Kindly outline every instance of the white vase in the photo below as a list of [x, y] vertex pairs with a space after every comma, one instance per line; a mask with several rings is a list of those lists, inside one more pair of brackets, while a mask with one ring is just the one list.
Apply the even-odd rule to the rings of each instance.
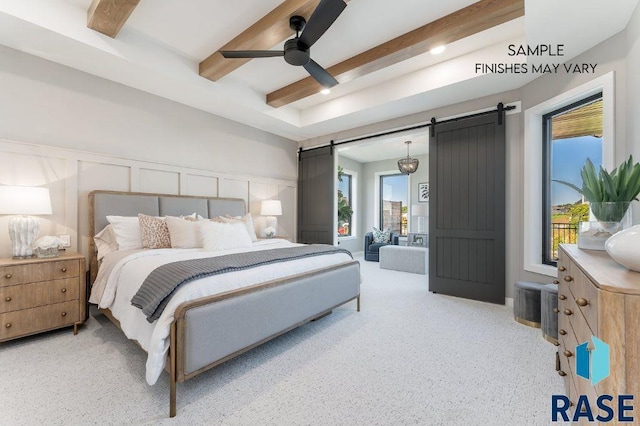
[[608, 239], [605, 244], [605, 248], [608, 253], [615, 261], [631, 270], [640, 272], [640, 225], [636, 225], [615, 234]]

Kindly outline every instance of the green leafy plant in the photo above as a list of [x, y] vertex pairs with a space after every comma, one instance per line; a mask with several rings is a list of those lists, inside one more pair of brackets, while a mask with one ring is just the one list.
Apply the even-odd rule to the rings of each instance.
[[[583, 195], [586, 201], [591, 204], [591, 209], [598, 220], [616, 222], [621, 221], [625, 214], [631, 201], [636, 200], [640, 190], [640, 163], [633, 164], [633, 159], [631, 155], [628, 160], [615, 169], [610, 173], [601, 166], [598, 174], [591, 160], [587, 159], [585, 164], [581, 171], [582, 183], [582, 189], [566, 181], [555, 180], [555, 181], [570, 187]], [[601, 203], [619, 203], [617, 205]]]
[[[339, 224], [351, 222], [350, 221], [353, 214], [353, 210], [349, 204], [349, 200], [345, 197], [341, 190], [339, 190], [337, 195], [338, 199], [338, 218]], [[342, 178], [344, 174], [343, 168], [340, 165], [338, 168], [338, 180], [342, 183]]]

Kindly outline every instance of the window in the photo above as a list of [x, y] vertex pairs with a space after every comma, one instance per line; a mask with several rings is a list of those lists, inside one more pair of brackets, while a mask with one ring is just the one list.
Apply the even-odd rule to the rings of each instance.
[[603, 157], [602, 136], [603, 117], [602, 104], [602, 94], [601, 92], [542, 115], [543, 131], [543, 171], [542, 175], [543, 201], [543, 219], [542, 258], [544, 264], [556, 265], [558, 258], [558, 245], [564, 243], [576, 243], [578, 221], [588, 220], [589, 214], [588, 204], [584, 202], [580, 193], [556, 181], [564, 181], [582, 187], [582, 181], [580, 172], [588, 157], [598, 169], [602, 164]]
[[353, 199], [355, 191], [354, 192], [353, 174], [339, 167], [338, 174], [338, 237], [345, 237], [353, 235], [353, 231], [352, 227], [354, 215], [354, 204]]
[[380, 175], [380, 203], [379, 207], [380, 229], [390, 229], [391, 232], [398, 233], [403, 236], [407, 236], [408, 214], [408, 175], [402, 174], [395, 174], [391, 175]]

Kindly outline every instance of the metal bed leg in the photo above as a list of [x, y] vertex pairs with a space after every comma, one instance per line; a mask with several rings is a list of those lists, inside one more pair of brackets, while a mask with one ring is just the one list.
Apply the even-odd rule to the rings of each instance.
[[170, 417], [176, 417], [176, 333], [177, 323], [174, 321], [171, 326], [170, 337], [170, 349], [169, 347], [170, 355]]
[[358, 295], [357, 298], [357, 312], [360, 312], [360, 295]]

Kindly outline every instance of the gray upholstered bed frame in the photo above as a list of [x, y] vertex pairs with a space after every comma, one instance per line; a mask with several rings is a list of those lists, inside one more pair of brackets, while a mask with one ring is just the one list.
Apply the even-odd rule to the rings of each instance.
[[[360, 311], [360, 280], [359, 263], [355, 260], [309, 272], [183, 303], [177, 308], [171, 328], [169, 361], [170, 387], [170, 417], [176, 416], [176, 384], [191, 378], [267, 341], [310, 321], [328, 314], [336, 307], [355, 299]], [[245, 202], [241, 199], [104, 191], [94, 191], [89, 194], [90, 206], [90, 235], [95, 235], [107, 225], [106, 215], [134, 216], [140, 213], [158, 216], [196, 213], [209, 218], [224, 214], [241, 215], [245, 214]], [[90, 239], [90, 275], [92, 284], [98, 269], [97, 255], [92, 237]], [[118, 321], [105, 309], [104, 314], [119, 326]]]

